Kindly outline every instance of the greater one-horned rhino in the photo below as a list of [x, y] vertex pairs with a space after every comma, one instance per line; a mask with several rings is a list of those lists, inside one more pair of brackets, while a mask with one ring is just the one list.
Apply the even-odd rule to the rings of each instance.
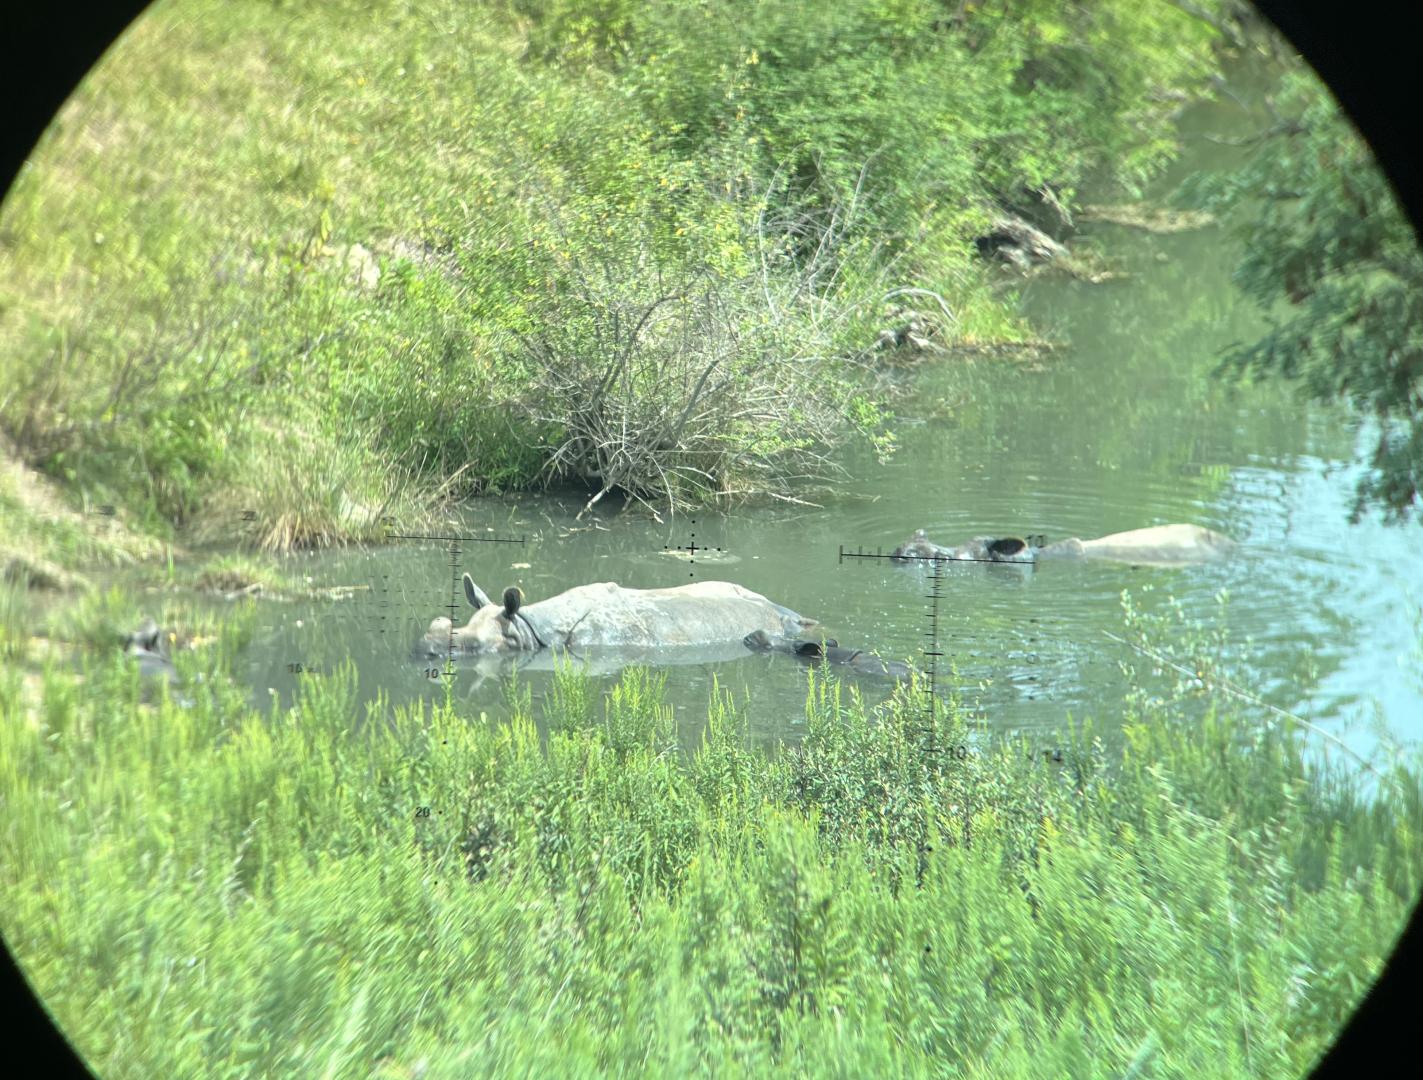
[[550, 598], [524, 606], [520, 589], [506, 588], [501, 604], [494, 604], [466, 573], [463, 577], [465, 595], [475, 611], [466, 625], [456, 628], [447, 617], [434, 618], [416, 650], [424, 656], [477, 655], [534, 651], [547, 648], [577, 650], [584, 648], [639, 650], [664, 646], [699, 646], [740, 643], [748, 633], [761, 630], [774, 641], [793, 636], [818, 624], [742, 586], [722, 581], [704, 581], [671, 588], [631, 589], [609, 582], [577, 586]]
[[163, 650], [161, 630], [152, 618], [145, 618], [136, 630], [126, 638], [126, 654], [138, 664], [141, 675], [166, 679], [171, 684], [176, 684], [178, 680], [176, 668]]
[[1170, 566], [1209, 561], [1227, 554], [1234, 546], [1234, 542], [1220, 534], [1199, 526], [1183, 524], [1168, 524], [1112, 534], [1093, 540], [1072, 538], [1049, 544], [1033, 543], [1018, 537], [977, 537], [957, 547], [946, 547], [930, 542], [922, 528], [891, 554], [894, 560], [904, 562], [926, 559], [1021, 563], [1030, 563], [1053, 558], [1089, 558], [1131, 563]]
[[808, 664], [831, 664], [844, 666], [858, 674], [904, 679], [909, 679], [911, 672], [910, 666], [900, 661], [888, 661], [867, 651], [840, 647], [835, 638], [827, 638], [822, 641], [804, 640], [776, 642], [763, 631], [758, 630], [743, 638], [745, 646], [757, 651], [773, 650], [787, 653]]

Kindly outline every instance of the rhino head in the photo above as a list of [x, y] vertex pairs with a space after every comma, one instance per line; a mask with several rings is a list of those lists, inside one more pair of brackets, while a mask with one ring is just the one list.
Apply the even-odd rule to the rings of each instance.
[[176, 684], [178, 678], [175, 666], [166, 654], [163, 641], [163, 635], [157, 623], [150, 617], [144, 619], [137, 629], [126, 637], [126, 653], [137, 665], [142, 676], [166, 678], [170, 683]]
[[467, 572], [463, 576], [464, 593], [474, 612], [464, 626], [455, 627], [447, 616], [434, 618], [416, 650], [418, 655], [426, 657], [453, 655], [492, 655], [536, 650], [545, 646], [526, 616], [521, 612], [522, 592], [513, 585], [505, 590], [501, 604], [495, 604], [474, 582]]
[[893, 551], [891, 559], [896, 562], [909, 562], [920, 559], [949, 558], [949, 550], [929, 541], [923, 528], [916, 530], [912, 537]]
[[765, 630], [756, 630], [743, 637], [743, 643], [747, 648], [757, 651], [777, 650], [808, 659], [822, 656], [822, 649], [838, 648], [838, 641], [833, 638], [826, 638], [821, 641], [790, 641], [773, 639]]
[[137, 655], [147, 653], [158, 653], [160, 649], [161, 633], [159, 626], [151, 617], [146, 617], [140, 624], [138, 628], [127, 636], [126, 640], [127, 650], [130, 655]]
[[910, 678], [911, 670], [908, 665], [900, 661], [887, 661], [876, 655], [857, 649], [841, 647], [836, 639], [776, 641], [764, 631], [758, 630], [744, 637], [743, 642], [749, 649], [761, 652], [772, 650], [787, 653], [807, 664], [816, 665], [842, 665], [859, 674], [905, 679]]
[[904, 562], [919, 560], [951, 560], [986, 562], [1034, 562], [1037, 549], [1028, 541], [1018, 537], [976, 537], [957, 547], [942, 546], [929, 541], [924, 529], [918, 529], [910, 539], [895, 549], [891, 556], [893, 561]]

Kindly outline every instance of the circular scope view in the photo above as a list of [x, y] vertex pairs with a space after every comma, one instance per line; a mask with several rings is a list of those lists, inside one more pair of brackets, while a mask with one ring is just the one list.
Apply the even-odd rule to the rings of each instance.
[[89, 1071], [107, 1077], [832, 1076], [1236, 1078], [1308, 1076], [1384, 969], [1417, 899], [1423, 865], [1423, 554], [1423, 254], [1370, 151], [1300, 55], [1242, 0], [895, 0], [380, 0], [318, 4], [161, 0], [129, 27], [62, 108], [0, 207], [0, 931], [32, 990]]

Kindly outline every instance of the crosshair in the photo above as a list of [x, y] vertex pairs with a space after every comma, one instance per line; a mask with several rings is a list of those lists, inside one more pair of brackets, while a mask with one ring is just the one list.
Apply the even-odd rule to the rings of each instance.
[[[663, 550], [682, 551], [688, 552], [689, 558], [689, 563], [695, 564], [695, 557], [697, 552], [723, 552], [725, 548], [696, 544], [695, 537], [695, 532], [691, 532], [689, 545], [681, 545]], [[689, 577], [695, 577], [695, 570], [689, 571]], [[696, 526], [696, 520], [692, 518], [690, 525]]]
[[457, 534], [402, 534], [393, 531], [396, 526], [395, 518], [387, 516], [382, 519], [386, 540], [438, 541], [446, 544], [449, 556], [450, 582], [449, 602], [446, 608], [449, 613], [449, 634], [446, 649], [443, 677], [446, 687], [452, 685], [454, 674], [454, 640], [456, 619], [461, 608], [458, 597], [461, 578], [461, 542], [526, 544], [527, 536], [517, 538], [507, 537], [467, 536]]
[[[926, 661], [925, 684], [921, 689], [924, 695], [926, 744], [929, 753], [934, 753], [935, 724], [938, 703], [937, 684], [939, 660], [946, 655], [940, 643], [940, 603], [943, 595], [942, 588], [946, 559], [930, 557], [886, 555], [881, 548], [872, 553], [866, 552], [862, 547], [855, 551], [848, 551], [843, 543], [839, 547], [839, 562], [842, 566], [846, 560], [898, 559], [930, 562], [930, 592], [923, 597], [930, 602], [925, 614], [930, 623], [924, 637], [928, 646], [920, 650]], [[974, 559], [965, 561], [994, 561]]]

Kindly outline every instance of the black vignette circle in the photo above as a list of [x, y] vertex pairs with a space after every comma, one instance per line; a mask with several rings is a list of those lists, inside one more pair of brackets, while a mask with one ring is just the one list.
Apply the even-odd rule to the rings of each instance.
[[[1423, 218], [1416, 139], [1419, 123], [1413, 107], [1423, 96], [1423, 85], [1412, 35], [1402, 32], [1400, 7], [1377, 0], [1341, 6], [1328, 0], [1256, 0], [1254, 6], [1275, 25], [1323, 78], [1376, 153], [1417, 233]], [[38, 139], [77, 84], [128, 25], [149, 5], [143, 0], [70, 0], [58, 3], [8, 5], [0, 43], [0, 192], [7, 191]], [[1354, 1077], [1372, 1064], [1401, 1059], [1414, 1048], [1413, 1023], [1420, 991], [1420, 930], [1417, 908], [1383, 973], [1314, 1075], [1321, 1077]], [[10, 1052], [31, 1059], [39, 1076], [89, 1076], [20, 973], [6, 947], [2, 974]]]

